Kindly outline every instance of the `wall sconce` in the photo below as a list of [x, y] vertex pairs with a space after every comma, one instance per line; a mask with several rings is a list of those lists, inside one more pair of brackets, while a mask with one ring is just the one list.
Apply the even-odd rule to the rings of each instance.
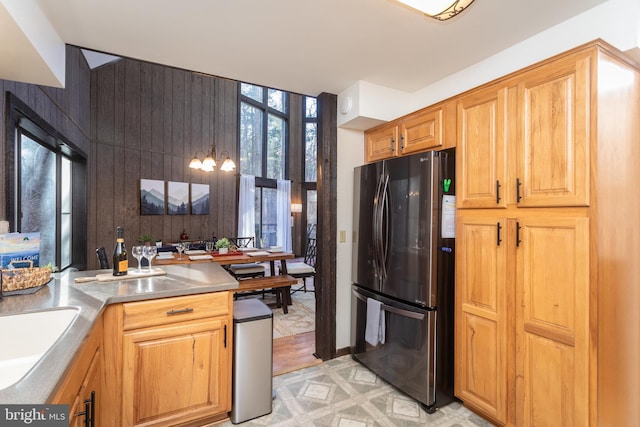
[[432, 18], [443, 21], [454, 17], [468, 7], [475, 0], [398, 0], [399, 2], [419, 11]]
[[291, 213], [301, 213], [302, 211], [302, 204], [300, 203], [292, 203], [291, 206]]
[[[235, 169], [235, 163], [231, 159], [229, 153], [225, 150], [221, 152], [221, 158], [217, 160], [215, 144], [212, 144], [209, 152], [203, 154], [201, 151], [197, 152], [189, 164], [189, 168], [204, 170], [202, 171], [209, 172], [214, 171], [218, 161], [222, 161], [222, 165], [220, 166], [220, 170], [227, 172], [231, 171]], [[199, 153], [205, 156], [201, 161], [198, 155]]]

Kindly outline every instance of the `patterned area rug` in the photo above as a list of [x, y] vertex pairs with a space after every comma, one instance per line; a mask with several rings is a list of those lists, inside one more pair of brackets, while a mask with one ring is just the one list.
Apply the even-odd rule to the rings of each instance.
[[315, 292], [309, 292], [305, 293], [301, 291], [292, 294], [292, 306], [288, 306], [288, 314], [284, 314], [281, 308], [275, 308], [275, 297], [273, 302], [274, 320], [274, 339], [313, 331], [315, 330]]
[[[274, 314], [274, 332], [273, 339], [314, 331], [315, 329], [315, 293], [311, 292], [297, 291], [292, 296], [292, 301], [293, 305], [288, 307], [288, 314], [283, 314], [282, 308], [277, 308], [275, 298], [272, 294], [268, 294], [262, 301], [272, 309]], [[307, 285], [307, 289], [313, 289], [313, 285], [310, 286], [308, 280]]]

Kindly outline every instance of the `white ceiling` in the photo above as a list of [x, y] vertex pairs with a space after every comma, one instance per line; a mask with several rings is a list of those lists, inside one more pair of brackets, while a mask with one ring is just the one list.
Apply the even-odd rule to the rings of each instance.
[[[391, 0], [181, 0], [34, 0], [64, 43], [117, 55], [124, 56], [310, 95], [326, 92], [337, 94], [357, 82], [362, 81], [407, 92], [414, 92], [458, 71], [478, 62], [605, 1], [599, 0], [476, 0], [466, 11], [449, 21], [441, 22], [421, 15]], [[24, 0], [1, 0], [5, 3]]]

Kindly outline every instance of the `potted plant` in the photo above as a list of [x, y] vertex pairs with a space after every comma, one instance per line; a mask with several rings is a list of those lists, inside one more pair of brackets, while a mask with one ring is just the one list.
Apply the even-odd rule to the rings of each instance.
[[146, 246], [150, 246], [152, 242], [155, 242], [155, 240], [151, 233], [146, 233], [139, 236], [139, 242], [144, 245]]
[[231, 244], [230, 240], [227, 238], [223, 237], [223, 238], [218, 239], [215, 244], [216, 251], [217, 249], [220, 254], [227, 254], [232, 245]]

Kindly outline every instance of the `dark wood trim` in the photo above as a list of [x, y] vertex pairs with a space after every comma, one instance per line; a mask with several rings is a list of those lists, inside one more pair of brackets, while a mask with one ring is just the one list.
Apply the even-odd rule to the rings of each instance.
[[317, 182], [318, 204], [317, 255], [315, 286], [316, 292], [316, 352], [322, 360], [328, 360], [336, 357], [336, 274], [337, 184], [337, 95], [323, 93], [318, 96], [318, 165]]
[[339, 357], [351, 354], [351, 352], [350, 347], [344, 347], [346, 348], [341, 348], [336, 350], [336, 352], [335, 357]]

